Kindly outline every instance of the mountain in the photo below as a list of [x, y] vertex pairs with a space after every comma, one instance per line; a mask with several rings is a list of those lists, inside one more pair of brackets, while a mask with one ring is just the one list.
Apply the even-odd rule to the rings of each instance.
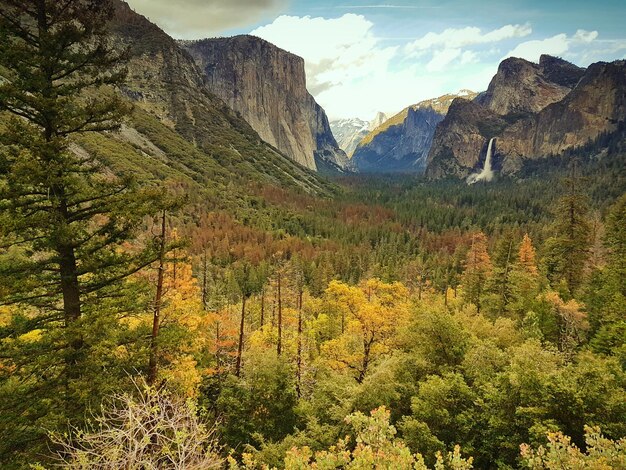
[[572, 90], [584, 74], [585, 70], [561, 59], [546, 55], [542, 55], [538, 64], [517, 58], [509, 58], [502, 61], [486, 92], [478, 97], [477, 102], [501, 115], [506, 115], [514, 113], [537, 113], [550, 104], [560, 101]]
[[374, 129], [379, 126], [389, 118], [384, 113], [378, 112], [375, 118], [371, 121], [365, 121], [358, 118], [333, 120], [330, 123], [331, 130], [337, 141], [340, 148], [344, 150], [349, 157], [353, 156], [354, 151], [360, 142]]
[[592, 64], [588, 69], [582, 69], [563, 60], [544, 55], [537, 65], [522, 59], [508, 59], [502, 62], [486, 93], [479, 95], [472, 103], [455, 100], [447, 116], [438, 126], [428, 158], [426, 175], [435, 178], [450, 176], [464, 178], [482, 167], [489, 139], [496, 137], [494, 157], [496, 169], [508, 174], [517, 172], [527, 160], [538, 159], [571, 151], [617, 131], [622, 127], [626, 116], [626, 61]]
[[265, 141], [293, 160], [311, 170], [335, 168], [339, 170], [349, 170], [351, 166], [349, 159], [339, 147], [331, 131], [328, 119], [324, 111], [306, 89], [306, 80], [303, 59], [279, 48], [262, 39], [247, 35], [233, 37], [180, 42], [204, 73], [209, 90], [242, 116]]
[[477, 94], [467, 90], [463, 90], [457, 94], [449, 94], [436, 98], [424, 101], [406, 108], [402, 111], [375, 128], [360, 142], [353, 155], [354, 164], [361, 172], [423, 172], [436, 127], [446, 114], [453, 100], [461, 95], [473, 99]]
[[112, 40], [121, 47], [129, 50], [128, 75], [121, 93], [134, 104], [135, 109], [120, 133], [88, 134], [78, 142], [75, 150], [93, 155], [115, 171], [132, 173], [141, 181], [175, 180], [190, 194], [197, 195], [200, 189], [206, 198], [209, 193], [217, 199], [224, 200], [253, 182], [300, 188], [311, 193], [328, 193], [329, 184], [321, 180], [311, 171], [295, 163], [276, 149], [265, 143], [246, 121], [239, 116], [209, 90], [204, 76], [188, 53], [179, 46], [177, 42], [144, 17], [136, 13], [124, 2], [117, 1], [110, 28]]

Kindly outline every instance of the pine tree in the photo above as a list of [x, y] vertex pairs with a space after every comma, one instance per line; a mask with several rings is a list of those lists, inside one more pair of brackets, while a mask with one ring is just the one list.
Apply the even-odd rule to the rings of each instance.
[[[44, 350], [34, 352], [18, 351], [22, 364], [32, 364], [24, 373], [38, 380], [28, 382], [34, 391], [28, 395], [30, 400], [38, 393], [47, 393], [51, 400], [63, 400], [65, 413], [82, 414], [81, 407], [91, 394], [79, 388], [91, 385], [84, 363], [97, 360], [87, 354], [91, 343], [107, 338], [104, 331], [87, 335], [85, 330], [92, 324], [104, 329], [105, 319], [118, 309], [128, 310], [134, 308], [113, 299], [121, 299], [120, 290], [127, 287], [126, 278], [155, 260], [154, 247], [143, 249], [129, 244], [144, 216], [152, 214], [158, 204], [152, 203], [161, 192], [153, 190], [138, 190], [130, 178], [105, 171], [101, 162], [79, 150], [75, 137], [91, 132], [115, 131], [130, 109], [113, 89], [124, 79], [124, 55], [110, 46], [106, 26], [113, 8], [107, 0], [4, 0], [0, 5], [0, 66], [3, 76], [0, 86], [1, 133], [0, 142], [0, 305], [12, 305], [15, 320], [2, 335], [17, 337], [34, 329], [48, 339]], [[27, 415], [13, 409], [20, 418]], [[49, 412], [55, 406], [48, 402]]]
[[585, 266], [589, 255], [590, 235], [591, 231], [588, 220], [588, 204], [586, 199], [577, 188], [578, 183], [571, 177], [569, 192], [559, 200], [555, 213], [555, 222], [553, 228], [555, 235], [546, 241], [547, 252], [546, 263], [548, 270], [548, 277], [554, 287], [558, 288], [560, 283], [564, 283], [569, 295], [573, 295], [582, 284]]

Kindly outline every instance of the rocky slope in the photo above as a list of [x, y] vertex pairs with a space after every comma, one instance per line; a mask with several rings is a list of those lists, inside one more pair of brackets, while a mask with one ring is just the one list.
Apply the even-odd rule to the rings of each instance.
[[436, 127], [442, 121], [454, 99], [459, 96], [465, 96], [471, 99], [477, 95], [472, 92], [463, 89], [458, 95], [450, 94], [424, 101], [405, 109], [373, 130], [363, 139], [354, 152], [353, 159], [354, 163], [359, 170], [365, 172], [423, 172], [425, 168], [427, 155], [431, 146]]
[[244, 118], [260, 136], [264, 140], [298, 163], [312, 170], [327, 165], [343, 169], [350, 169], [350, 163], [345, 154], [338, 146], [332, 134], [326, 114], [307, 91], [303, 59], [256, 37], [244, 35], [230, 38], [208, 39], [181, 43], [204, 73], [210, 90]]
[[471, 169], [478, 166], [480, 156], [483, 162], [489, 138], [498, 134], [507, 126], [507, 122], [499, 115], [490, 109], [475, 102], [462, 98], [456, 98], [452, 103], [446, 116], [436, 128], [432, 144], [428, 154], [428, 165], [426, 171], [427, 176], [434, 178], [440, 178], [446, 176], [452, 176], [462, 178], [467, 176]]
[[221, 100], [209, 92], [205, 77], [188, 53], [179, 46], [177, 42], [144, 17], [134, 12], [125, 2], [117, 1], [111, 31], [113, 40], [122, 47], [129, 48], [128, 76], [122, 93], [135, 104], [135, 111], [121, 133], [89, 137], [83, 141], [84, 150], [97, 155], [114, 169], [133, 172], [145, 179], [173, 178], [222, 195], [228, 193], [219, 189], [238, 181], [256, 181], [284, 186], [300, 187], [310, 192], [326, 192], [327, 185], [312, 172], [295, 163], [276, 149], [265, 143], [253, 129]]
[[340, 148], [345, 151], [348, 156], [351, 157], [359, 143], [373, 130], [379, 126], [389, 118], [380, 111], [372, 121], [365, 121], [358, 118], [348, 119], [342, 119], [331, 121], [330, 126], [333, 134]]
[[560, 154], [567, 150], [582, 146], [604, 134], [615, 132], [626, 119], [626, 60], [609, 63], [596, 63], [591, 65], [575, 88], [562, 100], [547, 107], [540, 112], [510, 126], [499, 137], [499, 151], [503, 157], [503, 171], [512, 172], [518, 168], [524, 158], [534, 158]]
[[597, 63], [584, 70], [555, 57], [542, 56], [538, 65], [519, 59], [508, 59], [502, 62], [486, 93], [482, 94], [472, 103], [455, 101], [446, 117], [438, 126], [428, 158], [426, 175], [436, 178], [447, 176], [465, 177], [477, 170], [483, 163], [489, 138], [496, 137], [495, 168], [505, 173], [515, 173], [526, 159], [535, 159], [559, 154], [585, 145], [601, 136], [615, 132], [626, 117], [626, 62]]

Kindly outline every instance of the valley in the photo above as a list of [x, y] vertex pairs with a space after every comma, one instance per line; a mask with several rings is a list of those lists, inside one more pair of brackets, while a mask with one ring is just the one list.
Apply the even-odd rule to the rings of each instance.
[[379, 111], [369, 120], [358, 118], [331, 119], [312, 92], [305, 59], [251, 34], [178, 40], [122, 0], [12, 1], [0, 2], [0, 465], [1, 469], [224, 468], [234, 469], [395, 468], [401, 469], [626, 468], [626, 61], [594, 62], [585, 68], [544, 53], [537, 62], [511, 57], [501, 60], [486, 89], [459, 91], [405, 104], [400, 112]]

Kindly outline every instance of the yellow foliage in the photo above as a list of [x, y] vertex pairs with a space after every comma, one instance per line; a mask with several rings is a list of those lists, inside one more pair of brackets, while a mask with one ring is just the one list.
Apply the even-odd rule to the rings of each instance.
[[192, 355], [182, 355], [171, 361], [167, 367], [160, 370], [159, 374], [160, 378], [166, 380], [169, 386], [172, 386], [181, 392], [185, 396], [191, 398], [197, 397], [198, 393], [198, 388], [201, 382], [201, 377], [196, 367], [197, 363]]
[[20, 336], [18, 339], [23, 342], [29, 343], [33, 343], [38, 341], [41, 339], [43, 332], [42, 330], [33, 330]]
[[405, 286], [398, 282], [389, 284], [376, 279], [369, 279], [356, 286], [351, 286], [338, 281], [332, 281], [325, 293], [326, 300], [341, 314], [342, 333], [339, 337], [331, 339], [322, 345], [322, 351], [331, 367], [339, 370], [350, 369], [354, 372], [359, 383], [363, 380], [372, 361], [388, 352], [393, 333], [408, 321], [408, 292]]

